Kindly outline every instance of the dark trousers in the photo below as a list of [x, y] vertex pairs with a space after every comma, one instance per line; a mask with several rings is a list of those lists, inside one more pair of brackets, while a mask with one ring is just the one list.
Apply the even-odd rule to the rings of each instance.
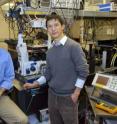
[[78, 104], [76, 103], [77, 104], [73, 103], [73, 102], [70, 96], [58, 96], [54, 94], [50, 91], [49, 90], [48, 102], [48, 106], [49, 110], [50, 120], [51, 124], [78, 124]]

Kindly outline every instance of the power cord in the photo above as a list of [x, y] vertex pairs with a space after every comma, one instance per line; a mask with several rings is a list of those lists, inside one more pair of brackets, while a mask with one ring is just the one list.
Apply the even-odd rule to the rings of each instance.
[[26, 91], [30, 93], [31, 93], [31, 98], [29, 102], [28, 106], [26, 110], [26, 113], [28, 113], [30, 107], [34, 98], [39, 92], [37, 91], [41, 88], [37, 88], [33, 89], [30, 89]]

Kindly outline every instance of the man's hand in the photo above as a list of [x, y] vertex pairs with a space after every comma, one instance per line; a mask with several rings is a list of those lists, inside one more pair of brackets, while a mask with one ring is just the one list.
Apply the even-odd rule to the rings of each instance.
[[25, 83], [23, 86], [23, 87], [25, 90], [28, 89], [39, 87], [39, 83], [35, 81], [36, 82], [30, 83]]
[[77, 87], [74, 92], [71, 96], [72, 101], [75, 103], [77, 103], [78, 99], [78, 98], [80, 94], [81, 89]]
[[6, 89], [2, 88], [0, 88], [0, 96], [4, 93]]

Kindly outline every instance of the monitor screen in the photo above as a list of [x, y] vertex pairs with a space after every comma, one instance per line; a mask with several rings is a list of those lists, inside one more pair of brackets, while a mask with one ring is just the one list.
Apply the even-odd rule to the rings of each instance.
[[109, 80], [109, 77], [106, 77], [98, 75], [96, 82], [96, 84], [98, 84], [106, 86]]

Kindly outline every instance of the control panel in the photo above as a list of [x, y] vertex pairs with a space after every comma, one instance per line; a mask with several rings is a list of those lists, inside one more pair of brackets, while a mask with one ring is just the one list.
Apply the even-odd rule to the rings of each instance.
[[113, 75], [110, 75], [97, 73], [96, 74], [93, 80], [92, 85], [94, 85], [94, 86], [109, 90], [109, 91], [113, 91], [117, 93], [117, 76]]

